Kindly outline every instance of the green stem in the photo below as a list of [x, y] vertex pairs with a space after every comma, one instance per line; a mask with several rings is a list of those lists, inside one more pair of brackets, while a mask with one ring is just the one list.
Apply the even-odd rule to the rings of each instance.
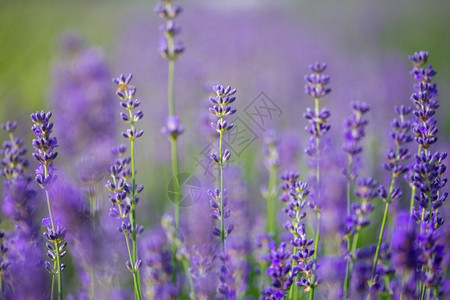
[[[391, 200], [397, 176], [396, 174], [392, 174], [392, 178], [389, 190], [388, 196], [386, 200], [385, 210], [384, 212], [381, 229], [379, 235], [379, 237], [376, 251], [373, 264], [372, 273], [371, 279], [368, 286], [372, 286], [374, 284], [374, 280], [378, 261], [381, 248], [382, 242], [384, 235], [385, 228], [387, 221], [389, 210]], [[395, 162], [395, 166], [397, 166], [400, 147], [398, 144], [396, 150]], [[370, 299], [370, 294], [368, 294], [367, 299]]]
[[[174, 189], [175, 215], [175, 222], [176, 228], [178, 231], [180, 220], [180, 192], [181, 194], [178, 173], [179, 175], [178, 159], [177, 146], [177, 142], [176, 138], [170, 138], [171, 149], [172, 167], [172, 173], [174, 185]], [[176, 265], [177, 260], [176, 256], [177, 250], [177, 245], [174, 243], [172, 243], [172, 264], [174, 267], [172, 277], [172, 283], [176, 283], [177, 274]]]
[[[55, 275], [53, 274], [52, 273], [51, 289], [51, 300], [53, 300], [54, 294], [54, 289]], [[56, 269], [56, 262], [54, 265], [54, 269]]]
[[[135, 140], [131, 138], [130, 142], [131, 150], [130, 148], [131, 156], [131, 160], [132, 182], [132, 207], [130, 211], [130, 221], [133, 232], [132, 233], [132, 249], [133, 251], [132, 256], [133, 260], [132, 261], [133, 265], [139, 259], [138, 255], [137, 242], [137, 234], [136, 229], [137, 231], [136, 220], [136, 168], [135, 163], [136, 165], [135, 158]], [[140, 268], [136, 269], [138, 270], [134, 270], [134, 277], [136, 277], [137, 290], [135, 291], [137, 299], [142, 299], [142, 292], [141, 283]], [[131, 127], [131, 131], [134, 132], [135, 130], [134, 122], [130, 122]], [[129, 114], [130, 112], [130, 120], [132, 120], [133, 114], [130, 108]]]
[[[344, 284], [344, 299], [348, 299], [349, 295], [349, 291], [351, 278], [351, 275], [352, 263], [353, 255], [347, 263], [345, 279]], [[347, 216], [350, 216], [351, 210], [350, 211], [351, 203], [351, 181], [350, 176], [347, 181]], [[347, 168], [347, 176], [349, 176], [351, 161], [352, 156], [349, 156], [349, 165]], [[349, 252], [350, 248], [350, 234], [347, 239], [347, 249]]]
[[[177, 142], [176, 138], [170, 138], [171, 148], [172, 171], [172, 175], [174, 182], [175, 204], [175, 221], [176, 229], [179, 230], [180, 216], [180, 197], [180, 188], [178, 178], [179, 174]], [[175, 111], [174, 88], [175, 60], [173, 59], [168, 59], [168, 102], [169, 116], [174, 117], [176, 113]], [[172, 278], [172, 282], [175, 283], [177, 278], [176, 265], [177, 260], [176, 257], [177, 249], [175, 243], [172, 246], [172, 261], [174, 268]], [[167, 40], [168, 50], [170, 54], [174, 54], [174, 44], [173, 37], [167, 34], [166, 38]], [[171, 5], [169, 2], [167, 5]]]
[[[294, 290], [295, 290], [297, 286], [296, 287], [295, 281], [291, 286], [289, 292], [289, 299], [294, 299], [292, 298], [293, 296]], [[298, 209], [297, 208], [295, 220], [298, 220], [300, 214], [300, 210]], [[294, 247], [294, 255], [297, 255], [298, 249], [297, 247]], [[296, 261], [293, 261], [292, 268], [293, 270], [296, 265]], [[295, 230], [295, 238], [298, 238], [297, 230]], [[294, 225], [297, 226], [299, 225]], [[298, 227], [297, 228], [298, 230]]]
[[[315, 248], [314, 246], [315, 251], [313, 256], [314, 264], [313, 269], [313, 274], [311, 278], [311, 291], [309, 295], [309, 299], [311, 300], [314, 298], [314, 294], [315, 286], [314, 288], [315, 280], [315, 274], [317, 267], [317, 261], [320, 236], [320, 212], [317, 212], [316, 236], [315, 239]], [[317, 192], [317, 197], [316, 201], [320, 202], [320, 144], [319, 146], [321, 133], [320, 131], [320, 127], [319, 123], [316, 123], [316, 126], [318, 134], [316, 138], [316, 152], [317, 158], [316, 173], [317, 189], [316, 194]], [[319, 98], [315, 98], [315, 109], [316, 115], [319, 115], [320, 110], [319, 103]]]
[[196, 300], [196, 296], [193, 279], [192, 276], [189, 271], [189, 261], [185, 259], [183, 259], [182, 262], [183, 267], [189, 282], [191, 292], [191, 296], [189, 297], [193, 300]]
[[421, 294], [421, 300], [424, 300], [425, 298], [425, 294], [427, 289], [428, 288], [424, 287]]
[[347, 262], [346, 269], [345, 279], [344, 286], [344, 299], [349, 299], [350, 281], [350, 274], [352, 267], [352, 263], [350, 258], [350, 261]]
[[[223, 179], [223, 133], [221, 130], [220, 134], [219, 143], [219, 158], [220, 162], [219, 166], [220, 170], [220, 202], [221, 214], [220, 223], [221, 237], [221, 241], [222, 251], [225, 252], [225, 238], [224, 217], [224, 210]], [[223, 117], [220, 117], [220, 122], [223, 123]]]
[[91, 278], [91, 283], [89, 295], [89, 299], [91, 300], [95, 300], [95, 273], [93, 267], [90, 268]]
[[[136, 272], [132, 272], [133, 276], [133, 280], [135, 293], [135, 300], [139, 300], [143, 299], [142, 296], [139, 283], [138, 283], [140, 278], [138, 278]], [[131, 265], [134, 267], [135, 263], [130, 245], [128, 234], [127, 232], [124, 236], [126, 241], [127, 249], [128, 252]], [[122, 223], [124, 223], [124, 220], [121, 206], [119, 203], [118, 205], [120, 216]]]
[[277, 241], [276, 218], [276, 210], [275, 206], [276, 196], [277, 171], [277, 170], [276, 166], [270, 168], [269, 179], [269, 183], [267, 199], [267, 232], [274, 235], [274, 240]]
[[[55, 263], [56, 265], [55, 270], [57, 278], [58, 294], [58, 299], [61, 300], [63, 299], [62, 283], [62, 279], [61, 268], [59, 243], [55, 242], [56, 261]], [[55, 226], [53, 214], [48, 190], [45, 190], [46, 198], [47, 202], [47, 206], [51, 223], [52, 231], [55, 231], [56, 226]], [[48, 174], [48, 168], [46, 165], [44, 168], [45, 172], [45, 176], [49, 175]], [[53, 288], [53, 281], [52, 283], [52, 290]]]
[[[373, 264], [372, 273], [371, 279], [369, 284], [370, 286], [374, 284], [374, 279], [376, 271], [376, 269], [379, 257], [381, 246], [384, 234], [385, 228], [387, 222], [387, 218], [389, 210], [390, 202], [388, 202], [390, 201], [386, 202], [385, 209], [383, 217], [381, 229], [379, 234], [379, 238], [375, 255]], [[369, 294], [367, 299], [371, 299]]]
[[317, 261], [319, 249], [320, 229], [320, 212], [317, 212], [317, 221], [316, 228], [315, 245], [314, 249], [315, 251], [313, 257], [314, 263], [314, 267], [313, 274], [311, 278], [311, 291], [309, 297], [310, 300], [314, 299], [315, 283], [315, 274], [317, 270]]

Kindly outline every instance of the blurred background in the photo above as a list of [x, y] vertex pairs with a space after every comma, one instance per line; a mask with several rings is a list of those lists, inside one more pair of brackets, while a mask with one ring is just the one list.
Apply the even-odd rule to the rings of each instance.
[[[329, 210], [344, 204], [341, 170], [343, 153], [339, 152], [342, 142], [343, 118], [350, 114], [350, 102], [356, 100], [368, 102], [371, 107], [361, 175], [373, 175], [382, 183], [386, 183], [386, 173], [381, 168], [387, 148], [391, 143], [389, 137], [390, 123], [394, 116], [393, 105], [411, 105], [410, 97], [414, 80], [408, 75], [412, 66], [407, 56], [419, 50], [429, 51], [431, 63], [439, 74], [435, 77], [441, 100], [441, 107], [437, 112], [440, 139], [436, 149], [449, 151], [450, 141], [450, 103], [446, 100], [450, 92], [450, 20], [450, 2], [445, 0], [425, 1], [381, 1], [287, 0], [283, 1], [249, 0], [191, 0], [177, 2], [185, 8], [177, 22], [183, 29], [176, 39], [184, 42], [187, 51], [176, 61], [175, 80], [177, 111], [186, 130], [180, 138], [180, 170], [188, 174], [194, 174], [201, 182], [199, 199], [205, 199], [205, 190], [212, 187], [215, 171], [210, 168], [208, 154], [211, 134], [207, 106], [212, 84], [219, 83], [237, 88], [238, 129], [244, 129], [244, 137], [230, 137], [229, 145], [233, 150], [229, 184], [236, 192], [245, 182], [245, 204], [252, 213], [251, 222], [256, 222], [258, 213], [264, 212], [265, 201], [259, 191], [267, 182], [268, 175], [262, 162], [263, 135], [271, 128], [279, 131], [281, 160], [280, 171], [301, 169], [302, 177], [307, 178], [306, 160], [303, 154], [308, 141], [303, 113], [314, 104], [304, 93], [304, 75], [309, 74], [308, 65], [316, 61], [328, 62], [332, 93], [322, 101], [332, 112], [330, 142], [336, 150], [330, 160], [328, 179], [339, 178], [328, 190]], [[72, 178], [76, 185], [94, 173], [92, 157], [104, 167], [110, 163], [109, 150], [111, 146], [127, 142], [120, 137], [125, 126], [119, 117], [119, 104], [111, 78], [132, 72], [145, 117], [138, 126], [146, 132], [137, 144], [138, 162], [138, 182], [146, 185], [137, 218], [147, 227], [158, 224], [163, 213], [173, 208], [168, 199], [171, 178], [169, 143], [161, 131], [167, 115], [167, 63], [158, 52], [162, 20], [153, 12], [157, 1], [82, 0], [74, 1], [13, 1], [3, 0], [0, 9], [0, 124], [10, 120], [19, 120], [17, 134], [23, 138], [27, 148], [31, 150], [30, 113], [40, 110], [51, 110], [60, 147], [56, 164], [65, 178]], [[341, 239], [336, 232], [336, 220], [342, 221], [342, 215], [335, 214], [323, 219], [332, 239]], [[203, 201], [206, 205], [186, 205], [182, 213], [187, 216], [195, 215], [202, 206], [204, 216], [209, 215], [208, 203]], [[101, 190], [96, 209], [110, 206], [105, 190]], [[363, 237], [362, 242], [375, 242], [376, 233]], [[373, 229], [378, 227], [379, 202]], [[97, 179], [102, 187], [106, 179], [100, 174]], [[336, 247], [325, 251], [332, 255], [339, 252]], [[199, 230], [209, 233], [209, 226]], [[1, 140], [8, 138], [1, 132]], [[400, 206], [410, 205], [406, 200]]]

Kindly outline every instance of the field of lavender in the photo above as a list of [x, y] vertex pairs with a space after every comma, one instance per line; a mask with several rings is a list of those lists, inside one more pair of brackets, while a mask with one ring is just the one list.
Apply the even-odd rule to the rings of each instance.
[[408, 5], [367, 1], [287, 1], [275, 4], [266, 0], [194, 1], [169, 0], [125, 2], [112, 1], [57, 3], [46, 0], [7, 2], [0, 12], [0, 154], [1, 192], [0, 233], [0, 300], [168, 299], [450, 299], [450, 237], [446, 164], [450, 141], [450, 104], [443, 99], [450, 94], [450, 41], [447, 17], [450, 4], [442, 0], [430, 5], [414, 0]]

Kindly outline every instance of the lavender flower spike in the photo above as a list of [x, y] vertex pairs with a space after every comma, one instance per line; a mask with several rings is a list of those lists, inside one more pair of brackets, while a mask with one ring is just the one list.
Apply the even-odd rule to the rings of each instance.
[[[437, 121], [432, 117], [435, 115], [436, 109], [440, 106], [439, 101], [436, 100], [438, 93], [436, 85], [432, 83], [433, 78], [437, 73], [430, 64], [426, 69], [425, 67], [429, 57], [429, 53], [425, 51], [420, 51], [419, 53], [415, 52], [413, 56], [408, 56], [414, 66], [410, 73], [410, 75], [418, 82], [414, 86], [414, 92], [409, 99], [414, 103], [414, 119], [412, 123], [412, 129], [415, 135], [415, 140], [418, 145], [418, 154], [420, 155], [423, 149], [428, 150], [430, 146], [437, 142], [437, 134], [438, 130], [436, 126]], [[412, 193], [410, 205], [410, 213], [413, 213], [414, 201], [414, 197], [416, 193], [416, 187], [412, 184]]]
[[220, 172], [219, 177], [220, 187], [214, 190], [207, 190], [210, 197], [210, 204], [213, 211], [211, 217], [220, 222], [220, 227], [214, 227], [212, 233], [220, 238], [222, 263], [221, 270], [222, 275], [218, 290], [226, 298], [230, 298], [231, 289], [228, 289], [226, 277], [228, 273], [226, 264], [227, 260], [225, 242], [234, 229], [234, 225], [230, 223], [225, 228], [225, 219], [229, 218], [231, 214], [230, 210], [226, 208], [228, 200], [226, 190], [224, 187], [224, 166], [232, 155], [228, 149], [224, 149], [223, 140], [224, 134], [230, 131], [235, 126], [231, 123], [228, 123], [225, 119], [237, 112], [231, 105], [236, 99], [235, 95], [236, 91], [229, 86], [225, 87], [221, 85], [216, 85], [212, 88], [216, 96], [209, 99], [213, 106], [208, 110], [219, 119], [215, 122], [211, 122], [211, 126], [219, 133], [219, 149], [218, 153], [212, 153], [211, 158], [219, 167]]
[[[369, 123], [363, 116], [371, 109], [366, 103], [356, 102], [351, 103], [352, 111], [352, 115], [344, 121], [344, 135], [345, 141], [343, 149], [347, 154], [347, 163], [344, 170], [344, 174], [347, 180], [347, 219], [350, 218], [357, 222], [360, 219], [352, 213], [351, 192], [353, 180], [358, 176], [359, 158], [358, 154], [362, 153], [362, 146], [359, 144], [365, 135], [365, 127]], [[348, 260], [345, 280], [344, 284], [345, 298], [348, 298], [349, 293], [352, 269], [352, 262]], [[347, 253], [350, 249], [351, 239], [354, 234], [353, 238], [352, 257], [354, 254], [354, 250], [356, 247], [358, 235], [355, 231], [351, 232], [347, 228], [346, 232], [347, 244]], [[367, 206], [363, 204], [362, 207], [364, 208]]]
[[[162, 0], [157, 5], [155, 9], [156, 14], [167, 22], [160, 27], [163, 35], [160, 40], [160, 44], [159, 51], [163, 58], [168, 59], [168, 101], [169, 115], [167, 119], [166, 125], [161, 131], [168, 136], [171, 146], [172, 176], [174, 180], [174, 191], [177, 198], [181, 195], [180, 186], [178, 179], [179, 174], [178, 153], [177, 138], [183, 133], [184, 129], [181, 125], [179, 118], [176, 116], [175, 105], [175, 91], [174, 87], [175, 67], [175, 62], [184, 51], [185, 49], [181, 41], [175, 42], [175, 36], [181, 32], [181, 27], [177, 25], [174, 21], [183, 10], [181, 6], [175, 5], [173, 0]], [[176, 243], [172, 243], [172, 257], [174, 268], [172, 282], [176, 283], [177, 273], [176, 258], [177, 254]], [[175, 211], [175, 224], [177, 230], [179, 228], [180, 220], [180, 206], [176, 204]], [[180, 199], [174, 199], [177, 204]]]
[[220, 221], [220, 228], [214, 228], [213, 233], [220, 237], [223, 252], [225, 249], [225, 240], [231, 232], [233, 227], [231, 223], [227, 229], [225, 229], [225, 224], [224, 219], [230, 217], [230, 210], [224, 210], [227, 204], [226, 191], [223, 185], [224, 178], [223, 175], [223, 166], [229, 159], [231, 155], [230, 151], [227, 149], [223, 150], [223, 137], [225, 133], [231, 130], [234, 126], [231, 122], [230, 124], [224, 119], [233, 114], [237, 111], [230, 106], [237, 99], [233, 95], [237, 92], [229, 86], [225, 87], [221, 85], [215, 85], [213, 89], [217, 96], [209, 98], [212, 105], [208, 110], [218, 118], [217, 122], [211, 122], [211, 126], [219, 133], [219, 153], [212, 153], [211, 158], [220, 167], [220, 188], [213, 191], [207, 191], [211, 198], [210, 203], [214, 211], [212, 217]]
[[[428, 52], [420, 51], [409, 58], [415, 64], [410, 74], [418, 82], [414, 86], [414, 92], [410, 98], [414, 104], [414, 111], [413, 129], [418, 147], [418, 152], [415, 158], [415, 163], [410, 167], [412, 192], [410, 210], [413, 219], [420, 224], [420, 234], [418, 238], [418, 244], [422, 255], [419, 282], [417, 286], [419, 295], [423, 298], [428, 289], [429, 293], [434, 290], [434, 295], [437, 299], [443, 291], [443, 285], [441, 265], [444, 249], [443, 245], [437, 242], [437, 238], [440, 234], [439, 230], [444, 221], [439, 215], [439, 209], [448, 196], [448, 192], [441, 192], [448, 180], [444, 177], [446, 168], [444, 161], [447, 156], [445, 152], [438, 152], [432, 153], [431, 146], [437, 142], [437, 121], [433, 118], [440, 104], [437, 98], [438, 94], [436, 86], [432, 81], [437, 73], [431, 65], [426, 66], [429, 56]], [[418, 208], [413, 204], [418, 202]]]
[[55, 277], [57, 277], [58, 293], [58, 299], [62, 300], [63, 296], [62, 285], [62, 272], [65, 268], [65, 264], [61, 263], [61, 258], [65, 257], [67, 242], [64, 242], [66, 230], [62, 225], [58, 224], [54, 218], [48, 190], [49, 185], [56, 179], [54, 172], [53, 161], [57, 156], [57, 152], [53, 152], [58, 145], [56, 137], [50, 137], [54, 124], [50, 122], [51, 112], [45, 113], [42, 111], [30, 115], [33, 122], [32, 130], [36, 136], [32, 143], [35, 152], [32, 154], [34, 158], [39, 164], [35, 172], [36, 176], [35, 180], [45, 192], [46, 194], [49, 217], [42, 220], [42, 225], [46, 227], [48, 231], [43, 234], [49, 242], [46, 245], [48, 249], [47, 256], [53, 263], [53, 267], [48, 260], [45, 264], [46, 269]]
[[[314, 99], [315, 105], [315, 110], [308, 108], [304, 116], [311, 124], [304, 129], [311, 135], [310, 142], [310, 147], [305, 152], [310, 156], [315, 158], [316, 166], [316, 188], [314, 200], [310, 200], [310, 205], [316, 212], [317, 217], [314, 258], [314, 261], [317, 261], [320, 238], [320, 155], [320, 139], [330, 130], [330, 126], [327, 121], [331, 114], [327, 108], [320, 110], [319, 100], [330, 93], [332, 91], [328, 86], [330, 79], [329, 75], [323, 74], [327, 67], [327, 63], [316, 63], [309, 66], [309, 68], [312, 73], [309, 75], [305, 76], [306, 85], [305, 86], [305, 93], [309, 96]], [[315, 279], [314, 272], [311, 279], [311, 288], [310, 299], [314, 299]]]
[[117, 149], [113, 149], [113, 154], [117, 155], [118, 158], [110, 168], [111, 179], [107, 183], [107, 187], [111, 193], [109, 197], [114, 207], [110, 211], [111, 216], [121, 220], [121, 224], [118, 231], [124, 235], [127, 246], [129, 255], [129, 259], [125, 264], [133, 276], [134, 284], [135, 298], [139, 300], [143, 299], [140, 270], [141, 260], [138, 255], [137, 236], [143, 231], [143, 227], [136, 224], [136, 205], [139, 200], [138, 196], [145, 186], [141, 185], [137, 186], [136, 181], [135, 141], [143, 135], [143, 130], [137, 130], [135, 126], [144, 116], [143, 112], [139, 110], [137, 112], [133, 111], [140, 106], [140, 101], [135, 98], [137, 89], [130, 84], [132, 79], [132, 73], [127, 76], [121, 74], [118, 78], [114, 78], [113, 82], [118, 85], [116, 94], [121, 101], [120, 105], [125, 109], [127, 113], [121, 112], [121, 117], [124, 122], [130, 125], [130, 128], [123, 132], [122, 136], [130, 141], [131, 157], [124, 158], [126, 147], [122, 145]]
[[181, 6], [177, 5], [174, 5], [172, 0], [161, 0], [161, 3], [158, 3], [154, 11], [162, 18], [166, 20], [166, 24], [161, 26], [160, 28], [163, 33], [163, 37], [161, 38], [159, 51], [164, 58], [170, 61], [175, 61], [183, 53], [185, 49], [181, 41], [176, 43], [173, 38], [181, 32], [181, 27], [176, 24], [174, 20], [176, 19], [183, 10]]

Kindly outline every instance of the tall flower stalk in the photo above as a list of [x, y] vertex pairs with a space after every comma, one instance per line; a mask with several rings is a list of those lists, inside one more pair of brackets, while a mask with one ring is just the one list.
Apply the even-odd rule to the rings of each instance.
[[124, 157], [126, 146], [121, 146], [113, 152], [119, 157], [114, 164], [110, 167], [111, 179], [107, 182], [107, 186], [111, 193], [110, 198], [113, 204], [111, 215], [121, 220], [121, 225], [118, 230], [124, 234], [127, 246], [129, 257], [126, 266], [133, 275], [135, 295], [135, 299], [143, 299], [140, 269], [142, 262], [138, 255], [137, 238], [139, 233], [143, 230], [142, 226], [138, 226], [136, 222], [136, 205], [139, 199], [138, 196], [145, 186], [141, 185], [137, 186], [136, 179], [135, 141], [143, 135], [143, 130], [136, 131], [135, 124], [143, 118], [143, 113], [139, 110], [136, 112], [133, 110], [140, 106], [140, 101], [135, 98], [136, 92], [136, 88], [130, 84], [132, 77], [132, 73], [127, 76], [122, 75], [112, 81], [118, 85], [117, 94], [121, 101], [120, 104], [128, 113], [121, 112], [121, 116], [123, 121], [131, 126], [121, 135], [130, 141], [130, 157]]
[[[437, 121], [433, 118], [441, 103], [436, 99], [438, 95], [436, 84], [432, 82], [433, 78], [437, 73], [430, 64], [426, 67], [429, 56], [428, 52], [421, 51], [409, 57], [414, 66], [410, 74], [418, 81], [414, 86], [414, 92], [410, 98], [414, 104], [414, 112], [413, 129], [418, 147], [418, 153], [415, 157], [415, 162], [412, 166], [412, 192], [410, 208], [413, 217], [420, 225], [420, 233], [417, 240], [421, 255], [420, 279], [417, 285], [418, 295], [423, 300], [427, 292], [429, 299], [432, 292], [437, 299], [442, 291], [442, 273], [441, 264], [444, 253], [444, 246], [438, 242], [439, 233], [438, 228], [445, 222], [439, 215], [439, 209], [448, 196], [446, 192], [442, 193], [441, 189], [446, 185], [447, 179], [443, 177], [447, 166], [443, 163], [448, 154], [444, 152], [438, 152], [432, 153], [430, 147], [437, 142]], [[414, 202], [418, 202], [418, 207], [415, 207]]]
[[[344, 134], [345, 142], [343, 149], [347, 154], [347, 163], [344, 172], [347, 182], [347, 218], [351, 217], [351, 196], [352, 184], [358, 175], [358, 168], [360, 164], [359, 159], [359, 155], [362, 151], [361, 141], [365, 135], [365, 127], [369, 123], [363, 116], [371, 109], [366, 103], [354, 102], [351, 105], [352, 111], [352, 115], [344, 121]], [[344, 283], [345, 299], [349, 297], [349, 292], [352, 269], [352, 262], [351, 260], [354, 255], [354, 250], [351, 250], [351, 239], [353, 234], [349, 235], [347, 231], [347, 251], [351, 251], [350, 259], [347, 263], [346, 275]], [[355, 235], [353, 239], [354, 248], [356, 248], [359, 232], [354, 232]]]
[[[410, 107], [396, 106], [395, 111], [399, 118], [392, 121], [391, 126], [392, 127], [391, 138], [395, 142], [396, 148], [395, 150], [389, 148], [387, 152], [387, 160], [383, 168], [390, 173], [391, 179], [390, 185], [387, 191], [383, 186], [380, 186], [378, 190], [378, 195], [385, 204], [385, 208], [382, 221], [376, 250], [373, 262], [372, 269], [371, 278], [368, 285], [371, 287], [375, 284], [379, 277], [377, 274], [377, 266], [383, 241], [386, 226], [389, 213], [390, 204], [394, 201], [400, 199], [402, 196], [402, 192], [399, 188], [395, 188], [397, 179], [408, 171], [408, 167], [405, 165], [405, 161], [411, 156], [405, 145], [413, 140], [409, 133], [411, 126], [410, 122], [406, 118], [411, 111]], [[367, 298], [370, 299], [370, 293]]]
[[[184, 51], [185, 49], [182, 42], [175, 43], [174, 37], [181, 32], [181, 28], [174, 21], [184, 9], [179, 5], [175, 5], [173, 0], [162, 0], [156, 6], [155, 11], [160, 17], [166, 20], [166, 24], [160, 27], [164, 37], [160, 41], [160, 52], [163, 58], [168, 59], [168, 104], [169, 114], [167, 118], [166, 128], [169, 133], [168, 135], [171, 147], [172, 175], [174, 184], [175, 206], [175, 224], [177, 231], [180, 223], [180, 209], [181, 193], [179, 179], [179, 168], [178, 153], [177, 138], [183, 132], [176, 129], [181, 126], [179, 119], [176, 115], [174, 82], [175, 72], [175, 62]], [[174, 267], [172, 280], [175, 284], [177, 275], [176, 268], [176, 243], [172, 243], [172, 260]]]
[[53, 130], [53, 123], [50, 124], [51, 112], [45, 113], [42, 111], [30, 115], [33, 122], [32, 130], [36, 137], [32, 143], [34, 150], [33, 157], [39, 164], [35, 172], [36, 174], [35, 180], [45, 192], [49, 217], [42, 220], [42, 224], [47, 228], [47, 232], [44, 232], [44, 235], [48, 241], [46, 245], [48, 249], [47, 256], [53, 262], [53, 266], [49, 261], [45, 261], [45, 267], [53, 276], [52, 280], [51, 295], [53, 299], [55, 276], [57, 283], [57, 291], [58, 299], [63, 300], [62, 270], [67, 266], [60, 261], [67, 253], [66, 249], [67, 243], [65, 239], [66, 230], [54, 217], [48, 189], [56, 178], [54, 171], [53, 162], [58, 153], [53, 151], [58, 146], [56, 137], [49, 137]]
[[231, 104], [237, 99], [233, 95], [237, 92], [229, 86], [225, 87], [221, 85], [217, 85], [213, 87], [213, 91], [216, 93], [216, 97], [211, 97], [210, 100], [213, 106], [209, 108], [210, 112], [218, 118], [217, 123], [211, 122], [211, 126], [219, 133], [219, 149], [218, 153], [212, 153], [211, 156], [212, 160], [219, 166], [219, 181], [220, 187], [214, 191], [209, 190], [208, 193], [211, 197], [210, 202], [213, 212], [211, 216], [214, 219], [219, 220], [220, 224], [220, 228], [215, 227], [213, 233], [215, 235], [220, 237], [222, 251], [225, 252], [225, 241], [233, 229], [233, 225], [231, 223], [226, 230], [225, 227], [225, 219], [230, 216], [230, 210], [225, 210], [227, 204], [226, 191], [224, 188], [224, 166], [231, 157], [231, 152], [227, 149], [224, 150], [224, 135], [234, 127], [233, 123], [228, 124], [225, 118], [236, 113], [236, 109], [231, 108]]
[[[429, 53], [425, 51], [420, 51], [409, 57], [414, 66], [410, 74], [418, 83], [414, 86], [414, 92], [411, 96], [411, 100], [415, 105], [413, 125], [413, 130], [415, 134], [415, 140], [418, 144], [418, 149], [417, 154], [420, 155], [422, 151], [428, 152], [428, 148], [437, 141], [436, 135], [438, 131], [436, 125], [436, 120], [433, 118], [435, 111], [439, 106], [439, 102], [435, 100], [438, 94], [436, 84], [432, 83], [433, 78], [437, 73], [430, 64], [426, 69], [425, 67], [428, 61]], [[410, 213], [413, 214], [414, 203], [414, 199], [416, 195], [417, 187], [412, 184], [412, 189], [410, 205]]]
[[[330, 125], [327, 124], [327, 119], [331, 116], [330, 111], [326, 108], [320, 110], [319, 100], [330, 93], [331, 89], [326, 86], [329, 84], [330, 79], [329, 75], [323, 74], [327, 67], [327, 63], [316, 63], [308, 67], [312, 73], [312, 74], [305, 76], [306, 83], [304, 92], [314, 100], [315, 106], [314, 111], [308, 107], [304, 117], [309, 121], [310, 125], [306, 127], [307, 132], [311, 135], [310, 141], [311, 147], [305, 151], [309, 156], [314, 157], [316, 164], [316, 188], [314, 198], [309, 203], [310, 207], [316, 212], [316, 230], [314, 251], [314, 255], [313, 259], [314, 263], [314, 271], [317, 267], [317, 259], [319, 251], [320, 235], [320, 217], [321, 217], [320, 202], [320, 139], [330, 130]], [[313, 272], [311, 280], [311, 290], [309, 299], [314, 299], [314, 291], [316, 287], [315, 282], [315, 272]]]
[[213, 211], [211, 215], [212, 218], [219, 221], [221, 227], [214, 227], [213, 234], [220, 238], [221, 258], [222, 263], [219, 288], [219, 292], [227, 298], [233, 293], [227, 285], [227, 277], [229, 277], [229, 271], [226, 265], [227, 260], [226, 249], [226, 239], [234, 229], [234, 225], [230, 223], [226, 228], [225, 219], [230, 217], [231, 213], [230, 209], [226, 209], [228, 200], [226, 190], [224, 187], [224, 166], [230, 158], [231, 154], [229, 150], [224, 148], [224, 135], [234, 127], [234, 124], [228, 122], [224, 119], [236, 113], [236, 109], [232, 108], [231, 105], [236, 99], [235, 95], [236, 91], [229, 86], [225, 87], [221, 85], [214, 85], [213, 90], [217, 96], [209, 98], [212, 105], [208, 110], [218, 118], [217, 122], [211, 122], [211, 126], [219, 133], [219, 145], [218, 153], [212, 153], [211, 158], [219, 167], [219, 187], [214, 190], [207, 190], [210, 197], [210, 204]]

